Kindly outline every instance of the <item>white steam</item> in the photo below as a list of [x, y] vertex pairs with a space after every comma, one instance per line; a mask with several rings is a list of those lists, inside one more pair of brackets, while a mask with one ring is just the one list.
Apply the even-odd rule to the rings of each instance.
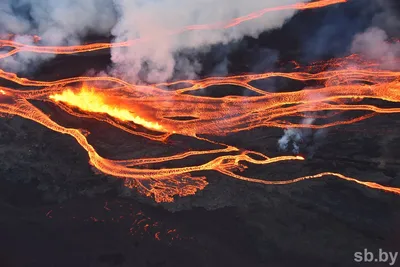
[[[110, 72], [134, 80], [144, 73], [147, 80], [152, 81], [165, 81], [177, 73], [181, 76], [194, 77], [200, 68], [198, 61], [181, 54], [189, 53], [193, 50], [207, 49], [211, 45], [222, 43], [226, 44], [232, 41], [240, 39], [244, 36], [251, 36], [255, 37], [263, 31], [281, 27], [297, 10], [286, 10], [269, 12], [261, 17], [243, 23], [229, 29], [199, 30], [192, 31], [172, 36], [165, 36], [166, 33], [184, 28], [191, 25], [224, 22], [266, 8], [293, 4], [307, 1], [295, 0], [268, 0], [264, 1], [254, 0], [193, 0], [189, 1], [173, 0], [87, 0], [83, 1], [75, 0], [0, 0], [0, 35], [4, 33], [13, 33], [19, 35], [40, 35], [42, 45], [69, 45], [81, 43], [84, 37], [90, 34], [106, 35], [113, 34], [115, 42], [130, 40], [140, 38], [150, 38], [150, 40], [136, 44], [130, 47], [112, 49], [111, 53], [113, 65]], [[24, 70], [33, 63], [46, 59], [51, 56], [29, 54], [25, 52], [8, 59], [6, 63], [1, 62], [1, 66], [16, 71]], [[23, 39], [24, 43], [30, 44], [32, 40]], [[220, 73], [224, 71], [221, 65]]]
[[284, 151], [288, 151], [289, 149], [290, 144], [292, 147], [292, 151], [294, 154], [298, 154], [300, 148], [298, 142], [302, 141], [301, 132], [299, 129], [290, 128], [284, 130], [284, 134], [278, 141], [278, 145], [280, 150]]
[[[260, 18], [246, 22], [229, 29], [190, 31], [167, 39], [164, 34], [189, 25], [215, 23], [223, 21], [228, 21], [236, 17], [242, 16], [261, 9], [303, 2], [298, 0], [269, 0], [265, 1], [253, 0], [222, 0], [218, 1], [210, 0], [202, 0], [182, 1], [178, 0], [148, 1], [144, 2], [140, 1], [115, 0], [119, 16], [119, 20], [112, 32], [117, 42], [131, 39], [147, 37], [160, 37], [126, 48], [120, 48], [112, 49], [112, 60], [119, 73], [125, 73], [130, 76], [135, 77], [142, 68], [145, 62], [150, 65], [147, 78], [151, 81], [161, 81], [173, 77], [176, 65], [182, 65], [181, 58], [174, 57], [174, 53], [186, 49], [203, 49], [210, 45], [221, 43], [225, 44], [246, 36], [258, 36], [261, 32], [269, 29], [281, 27], [285, 21], [294, 14], [296, 10], [287, 10], [268, 13]], [[187, 73], [195, 75], [196, 69], [186, 65]]]
[[394, 43], [388, 42], [388, 37], [385, 31], [379, 28], [375, 27], [371, 27], [364, 32], [357, 34], [354, 39], [351, 48], [351, 52], [361, 54], [369, 59], [374, 60], [379, 62], [383, 68], [394, 69], [398, 68], [400, 63], [398, 60], [400, 56], [400, 43]]
[[39, 35], [42, 39], [43, 44], [48, 45], [61, 45], [76, 44], [89, 33], [96, 34], [108, 34], [116, 21], [116, 16], [112, 1], [104, 0], [87, 0], [83, 1], [75, 0], [60, 0], [56, 1], [50, 0], [2, 0], [0, 4], [0, 33], [11, 33], [19, 35], [29, 34], [30, 35]]
[[[41, 39], [41, 45], [71, 45], [80, 44], [82, 39], [89, 34], [108, 35], [116, 22], [116, 14], [111, 1], [107, 0], [86, 0], [82, 1], [76, 0], [0, 0], [0, 36], [9, 33], [16, 34], [15, 42], [16, 41], [26, 44], [32, 44], [33, 40], [32, 35], [38, 35]], [[45, 60], [53, 57], [53, 55], [37, 54], [27, 52], [23, 52], [1, 61], [1, 67], [13, 71], [25, 71], [29, 68], [31, 68]]]
[[[291, 150], [295, 154], [299, 154], [301, 149], [303, 153], [307, 153], [308, 158], [312, 157], [327, 133], [325, 129], [321, 129], [315, 130], [305, 127], [300, 128], [289, 128], [284, 130], [284, 134], [278, 141], [278, 149], [282, 151], [287, 151]], [[315, 106], [326, 98], [323, 94], [311, 91], [306, 95], [308, 106], [309, 107]], [[301, 120], [300, 125], [305, 126], [312, 125], [316, 119], [312, 117], [313, 113], [311, 112], [302, 112], [302, 111], [300, 106], [299, 111], [306, 117]]]
[[[284, 130], [284, 134], [278, 141], [278, 145], [280, 150], [285, 151], [289, 151], [291, 147], [291, 151], [295, 154], [297, 154], [300, 152], [300, 148], [301, 144], [305, 142], [305, 137], [307, 137], [311, 135], [311, 130], [306, 128], [302, 129], [294, 128], [289, 128]], [[306, 118], [301, 121], [302, 126], [303, 125], [311, 125], [314, 121], [316, 119], [310, 118]]]

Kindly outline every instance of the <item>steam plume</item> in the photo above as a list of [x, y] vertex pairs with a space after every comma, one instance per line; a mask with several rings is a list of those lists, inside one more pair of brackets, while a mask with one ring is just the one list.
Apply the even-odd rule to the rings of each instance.
[[370, 27], [365, 32], [357, 34], [354, 39], [352, 44], [351, 51], [354, 53], [362, 54], [366, 57], [373, 60], [377, 61], [381, 63], [382, 67], [387, 68], [394, 69], [399, 67], [398, 59], [400, 55], [400, 43], [392, 43], [388, 42], [388, 37], [387, 33], [383, 30], [379, 28], [375, 27]]
[[[225, 21], [265, 8], [302, 2], [297, 0], [267, 1], [249, 0], [245, 1], [239, 0], [234, 1], [228, 0], [217, 1], [207, 0], [180, 1], [176, 0], [150, 1], [143, 3], [132, 1], [119, 1], [115, 1], [119, 16], [119, 20], [111, 33], [116, 37], [114, 41], [124, 41], [137, 38], [150, 36], [157, 36], [189, 25], [211, 23]], [[211, 30], [187, 32], [172, 38], [157, 38], [153, 41], [126, 48], [116, 48], [112, 50], [112, 60], [119, 73], [125, 73], [133, 77], [143, 68], [143, 64], [150, 65], [147, 79], [151, 81], [161, 81], [173, 77], [176, 65], [180, 65], [183, 59], [175, 57], [174, 53], [186, 49], [205, 49], [209, 45], [221, 43], [225, 44], [241, 38], [246, 35], [256, 37], [261, 32], [269, 29], [281, 27], [285, 21], [295, 13], [292, 9], [278, 12], [272, 12], [258, 19], [249, 21], [226, 30]], [[188, 66], [189, 74], [195, 75], [196, 69]]]
[[[183, 28], [189, 25], [214, 23], [229, 20], [264, 8], [288, 5], [306, 1], [294, 0], [269, 0], [265, 1], [251, 0], [223, 0], [219, 1], [205, 0], [180, 1], [176, 0], [150, 1], [106, 0], [87, 0], [83, 1], [71, 0], [2, 0], [0, 4], [0, 33], [13, 33], [18, 35], [17, 40], [27, 43], [33, 42], [26, 35], [39, 35], [43, 45], [64, 45], [79, 44], [87, 34], [107, 35], [112, 34], [116, 42], [149, 37], [150, 41], [137, 44], [131, 47], [112, 49], [111, 53], [113, 65], [110, 72], [135, 81], [142, 73], [148, 81], [165, 81], [178, 72], [181, 76], [194, 77], [200, 68], [200, 64], [192, 57], [186, 56], [194, 51], [202, 51], [215, 44], [226, 44], [235, 40], [240, 40], [244, 35], [256, 37], [263, 31], [280, 27], [297, 11], [286, 10], [269, 13], [257, 19], [251, 20], [226, 30], [217, 29], [187, 32], [173, 37], [165, 37], [165, 33]], [[38, 61], [46, 59], [50, 56], [20, 54], [2, 65], [14, 71], [20, 71]], [[218, 71], [223, 71], [223, 66]]]
[[[71, 0], [0, 0], [0, 36], [11, 33], [16, 35], [15, 40], [22, 43], [29, 44], [33, 43], [32, 35], [38, 35], [41, 39], [41, 44], [46, 45], [70, 45], [79, 44], [83, 38], [90, 34], [104, 35], [108, 35], [116, 22], [116, 13], [112, 2], [107, 0], [87, 0], [83, 1]], [[52, 57], [51, 55], [35, 54], [24, 52], [2, 61], [1, 66], [9, 70], [21, 72], [31, 68], [43, 61]]]

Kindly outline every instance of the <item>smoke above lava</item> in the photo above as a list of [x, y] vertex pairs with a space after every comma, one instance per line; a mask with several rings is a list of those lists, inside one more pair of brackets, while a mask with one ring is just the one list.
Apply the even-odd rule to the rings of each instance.
[[309, 62], [334, 57], [341, 57], [347, 54], [351, 49], [355, 36], [366, 31], [370, 28], [378, 28], [384, 30], [389, 37], [395, 37], [400, 36], [400, 12], [399, 1], [395, 0], [367, 0], [359, 1], [350, 1], [345, 5], [334, 8], [320, 10], [318, 24], [315, 19], [307, 19], [306, 15], [302, 17], [294, 18], [288, 30], [293, 35], [299, 40], [303, 63], [307, 64]]
[[[27, 44], [33, 44], [35, 35], [40, 37], [40, 41], [42, 45], [72, 45], [81, 43], [84, 38], [89, 34], [96, 35], [103, 35], [107, 36], [116, 22], [116, 13], [112, 2], [107, 0], [87, 0], [83, 1], [69, 0], [61, 0], [57, 1], [47, 0], [2, 0], [0, 3], [0, 36], [4, 38], [7, 34], [12, 34], [15, 41]], [[46, 60], [54, 57], [50, 54], [39, 54], [28, 53], [20, 53], [2, 62], [2, 67], [9, 70], [14, 71], [23, 72], [36, 66]]]
[[[146, 42], [138, 43], [133, 46], [121, 48], [115, 47], [111, 49], [112, 64], [109, 73], [134, 81], [140, 78], [152, 82], [160, 82], [165, 81], [176, 75], [189, 78], [194, 78], [202, 66], [193, 56], [194, 52], [207, 51], [211, 45], [229, 43], [247, 36], [257, 37], [261, 32], [280, 27], [298, 11], [292, 8], [275, 11], [226, 29], [217, 28], [204, 30], [187, 31], [175, 36], [164, 36], [168, 33], [193, 25], [214, 24], [228, 21], [263, 9], [306, 2], [298, 0], [270, 0], [266, 1], [250, 0], [222, 1], [200, 0], [187, 1], [169, 0], [158, 1], [96, 0], [77, 1], [73, 0], [3, 0], [0, 4], [0, 34], [15, 34], [14, 40], [26, 44], [30, 44], [34, 42], [32, 35], [40, 36], [40, 45], [75, 45], [81, 43], [89, 35], [111, 36], [115, 42], [147, 38]], [[25, 52], [12, 56], [2, 63], [2, 67], [11, 71], [23, 72], [52, 57], [50, 54], [36, 54]], [[219, 73], [223, 72], [227, 62], [226, 58], [215, 71]]]
[[[298, 154], [300, 153], [307, 154], [307, 158], [311, 158], [322, 143], [323, 138], [327, 133], [327, 129], [314, 129], [310, 128], [290, 128], [284, 129], [284, 133], [282, 137], [278, 140], [278, 149], [282, 151], [290, 151], [294, 154]], [[317, 92], [310, 91], [307, 95], [307, 99], [309, 103], [308, 107], [317, 107], [318, 101], [322, 100], [327, 97]], [[305, 117], [301, 120], [300, 125], [312, 125], [316, 120], [310, 112], [304, 112], [303, 114]]]
[[186, 71], [188, 78], [192, 78], [196, 73], [196, 65], [185, 57], [176, 57], [176, 52], [193, 49], [200, 50], [206, 50], [210, 45], [219, 44], [225, 44], [249, 36], [257, 37], [263, 31], [281, 27], [285, 21], [294, 15], [295, 10], [283, 10], [269, 13], [255, 20], [251, 20], [228, 29], [216, 29], [196, 31], [188, 31], [168, 39], [163, 38], [164, 34], [191, 25], [201, 25], [207, 23], [218, 23], [231, 20], [237, 17], [243, 16], [258, 10], [284, 5], [299, 3], [304, 1], [294, 0], [274, 1], [276, 0], [262, 1], [255, 0], [245, 1], [239, 0], [235, 1], [225, 0], [220, 1], [202, 0], [188, 1], [167, 0], [163, 1], [149, 1], [145, 3], [140, 3], [132, 1], [115, 1], [119, 16], [118, 22], [112, 30], [116, 42], [139, 38], [145, 38], [150, 36], [157, 37], [149, 42], [126, 48], [116, 48], [112, 50], [112, 60], [119, 73], [126, 73], [134, 77], [142, 70], [144, 64], [148, 65], [147, 79], [152, 82], [166, 80], [172, 77], [175, 72]]
[[388, 43], [388, 37], [387, 33], [383, 30], [379, 28], [375, 27], [370, 27], [365, 32], [357, 34], [354, 39], [351, 48], [351, 53], [363, 54], [366, 58], [380, 62], [382, 68], [395, 69], [399, 67], [399, 63], [397, 60], [400, 55], [400, 43], [396, 42]]

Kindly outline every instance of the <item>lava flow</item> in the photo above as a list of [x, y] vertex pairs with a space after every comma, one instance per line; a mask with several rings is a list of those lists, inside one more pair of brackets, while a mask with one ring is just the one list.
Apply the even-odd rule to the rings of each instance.
[[156, 122], [151, 122], [144, 119], [140, 117], [135, 115], [129, 111], [120, 107], [111, 105], [106, 103], [110, 99], [106, 97], [108, 96], [100, 93], [96, 93], [92, 90], [83, 87], [80, 92], [76, 93], [70, 90], [66, 90], [59, 94], [51, 95], [50, 98], [55, 101], [60, 101], [85, 111], [108, 114], [113, 117], [117, 118], [122, 121], [130, 121], [143, 126], [150, 129], [161, 131], [166, 131], [163, 127]]
[[[362, 99], [376, 99], [395, 103], [400, 102], [400, 72], [396, 71], [380, 70], [378, 64], [361, 60], [355, 54], [347, 58], [314, 65], [308, 68], [296, 67], [296, 72], [274, 72], [223, 77], [212, 77], [199, 80], [187, 80], [141, 86], [132, 84], [114, 77], [76, 77], [49, 82], [32, 80], [19, 77], [15, 74], [0, 70], [0, 78], [22, 86], [37, 87], [37, 89], [13, 89], [6, 87], [0, 87], [0, 113], [20, 116], [38, 123], [54, 131], [72, 136], [88, 154], [90, 164], [105, 174], [125, 179], [125, 185], [136, 189], [143, 194], [154, 197], [157, 202], [173, 201], [174, 197], [191, 195], [204, 188], [208, 183], [204, 176], [196, 176], [199, 171], [214, 171], [243, 181], [268, 185], [278, 185], [295, 183], [304, 180], [332, 176], [367, 187], [400, 195], [400, 188], [386, 186], [372, 182], [366, 182], [337, 173], [327, 172], [281, 181], [270, 181], [248, 177], [237, 173], [244, 170], [253, 164], [264, 165], [286, 161], [300, 161], [305, 159], [300, 156], [289, 156], [269, 157], [259, 152], [242, 149], [238, 147], [211, 140], [215, 136], [222, 136], [261, 127], [296, 128], [323, 128], [353, 123], [367, 119], [380, 113], [400, 113], [400, 108], [388, 108], [362, 103]], [[71, 115], [77, 118], [92, 118], [109, 124], [131, 134], [165, 143], [171, 135], [179, 135], [210, 143], [216, 149], [204, 150], [191, 150], [173, 155], [161, 157], [138, 158], [118, 160], [106, 158], [98, 154], [94, 146], [89, 143], [86, 130], [64, 127], [56, 122], [32, 103], [32, 101], [52, 102]], [[5, 40], [0, 43], [15, 49], [10, 52], [4, 53], [0, 57], [7, 57], [22, 51], [63, 54], [84, 52], [129, 44], [99, 44], [65, 47], [28, 46]], [[314, 84], [313, 89], [280, 93], [269, 93], [250, 84], [255, 81], [271, 78], [278, 77]], [[222, 85], [238, 86], [259, 94], [254, 96], [228, 96], [217, 98], [192, 94], [196, 91]], [[317, 119], [335, 117], [335, 114], [354, 110], [362, 111], [366, 114], [342, 120], [309, 125], [296, 120], [306, 117]], [[189, 166], [169, 168], [147, 167], [153, 164], [165, 164], [172, 161], [183, 161], [190, 157], [205, 156], [214, 157], [205, 162]], [[299, 9], [314, 8], [343, 1], [321, 1], [289, 7]], [[217, 27], [235, 26], [233, 21]], [[351, 67], [354, 60], [357, 60], [357, 68]], [[172, 85], [179, 85], [179, 89], [171, 89]], [[234, 21], [241, 22], [247, 20], [242, 18]], [[261, 16], [265, 10], [257, 13]], [[321, 115], [323, 111], [329, 111]]]

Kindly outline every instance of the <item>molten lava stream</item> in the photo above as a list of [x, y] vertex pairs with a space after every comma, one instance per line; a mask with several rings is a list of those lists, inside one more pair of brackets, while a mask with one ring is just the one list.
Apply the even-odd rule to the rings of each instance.
[[[221, 136], [260, 127], [277, 127], [282, 128], [293, 127], [322, 128], [348, 124], [367, 119], [380, 113], [400, 113], [400, 108], [383, 108], [372, 105], [363, 104], [361, 100], [366, 98], [377, 99], [393, 102], [400, 102], [400, 73], [396, 71], [386, 71], [377, 69], [376, 64], [360, 60], [361, 69], [350, 68], [315, 72], [319, 67], [312, 66], [313, 72], [298, 71], [290, 73], [274, 72], [226, 77], [212, 77], [200, 80], [189, 80], [143, 86], [136, 86], [119, 79], [111, 77], [77, 77], [49, 82], [31, 80], [0, 70], [0, 77], [23, 86], [33, 86], [41, 89], [35, 90], [14, 90], [4, 87], [0, 87], [0, 113], [16, 115], [35, 121], [55, 131], [73, 136], [88, 153], [91, 164], [103, 173], [117, 177], [126, 178], [126, 186], [137, 188], [142, 194], [151, 195], [158, 201], [173, 201], [173, 195], [184, 196], [193, 194], [207, 186], [206, 177], [191, 177], [192, 173], [203, 171], [217, 171], [236, 179], [263, 184], [287, 184], [309, 179], [321, 178], [328, 175], [376, 189], [399, 194], [399, 188], [388, 187], [371, 182], [365, 182], [336, 173], [326, 172], [285, 181], [269, 181], [242, 176], [235, 171], [245, 169], [245, 163], [263, 165], [284, 161], [303, 160], [301, 156], [289, 156], [269, 157], [259, 152], [243, 150], [227, 144], [215, 142], [200, 135]], [[188, 151], [169, 156], [119, 160], [112, 160], [100, 156], [92, 145], [88, 142], [85, 131], [61, 126], [29, 102], [30, 100], [41, 101], [51, 101], [68, 113], [78, 118], [87, 117], [99, 120], [132, 134], [158, 141], [164, 142], [172, 134], [182, 135], [211, 143], [220, 148]], [[321, 84], [320, 88], [284, 93], [267, 93], [249, 83], [272, 77], [282, 77], [305, 82], [310, 81], [317, 81]], [[312, 115], [316, 112], [326, 111], [341, 112], [355, 110], [367, 111], [372, 113], [347, 120], [342, 120], [316, 125], [289, 122], [288, 117], [307, 117], [325, 119], [324, 115]], [[185, 93], [209, 87], [228, 84], [238, 86], [259, 93], [259, 96], [228, 96], [220, 98], [190, 95]], [[7, 41], [10, 46], [15, 46], [16, 51], [49, 52], [62, 53], [90, 51], [84, 49], [101, 49], [102, 44], [59, 48], [20, 46], [11, 41]], [[137, 168], [146, 165], [186, 159], [205, 155], [212, 156], [212, 159], [202, 164], [171, 168]], [[347, 58], [320, 65], [336, 64], [340, 67], [346, 66]], [[159, 88], [174, 85], [190, 85], [176, 90], [166, 90]], [[161, 134], [142, 132], [134, 127], [139, 125]], [[91, 83], [107, 83], [107, 88], [93, 87]], [[315, 7], [319, 3], [326, 3], [335, 1], [321, 1], [309, 3], [309, 7]], [[82, 88], [77, 88], [75, 83], [83, 83]], [[183, 117], [193, 119], [185, 120], [174, 119]], [[110, 88], [111, 83], [117, 85]], [[115, 44], [106, 44], [110, 47]]]
[[[158, 185], [150, 189], [157, 199], [161, 201], [172, 201], [171, 196], [164, 196], [165, 192], [159, 188], [159, 184], [166, 180], [185, 179], [186, 185], [184, 182], [182, 188], [178, 186], [173, 195], [177, 194], [183, 196], [189, 192], [190, 194], [195, 193], [198, 189], [202, 189], [208, 183], [202, 178], [189, 178], [191, 172], [207, 170], [222, 170], [236, 168], [239, 161], [248, 161], [257, 164], [267, 164], [283, 160], [298, 160], [302, 158], [287, 156], [261, 160], [257, 160], [250, 158], [247, 154], [242, 154], [235, 156], [220, 156], [211, 161], [201, 165], [181, 168], [159, 169], [154, 170], [150, 169], [135, 169], [124, 166], [121, 161], [115, 161], [106, 159], [98, 155], [95, 149], [88, 143], [84, 133], [79, 130], [66, 128], [57, 124], [27, 101], [22, 99], [16, 99], [14, 105], [0, 104], [0, 112], [10, 114], [17, 115], [37, 122], [55, 131], [73, 136], [77, 141], [88, 153], [92, 165], [103, 172], [117, 177], [128, 178], [138, 180], [155, 180]], [[162, 199], [159, 198], [158, 194], [164, 195]], [[154, 162], [154, 159], [149, 159], [149, 163]], [[159, 192], [155, 191], [157, 188], [162, 191]], [[142, 163], [147, 163], [145, 159]], [[127, 165], [131, 165], [130, 161]]]

